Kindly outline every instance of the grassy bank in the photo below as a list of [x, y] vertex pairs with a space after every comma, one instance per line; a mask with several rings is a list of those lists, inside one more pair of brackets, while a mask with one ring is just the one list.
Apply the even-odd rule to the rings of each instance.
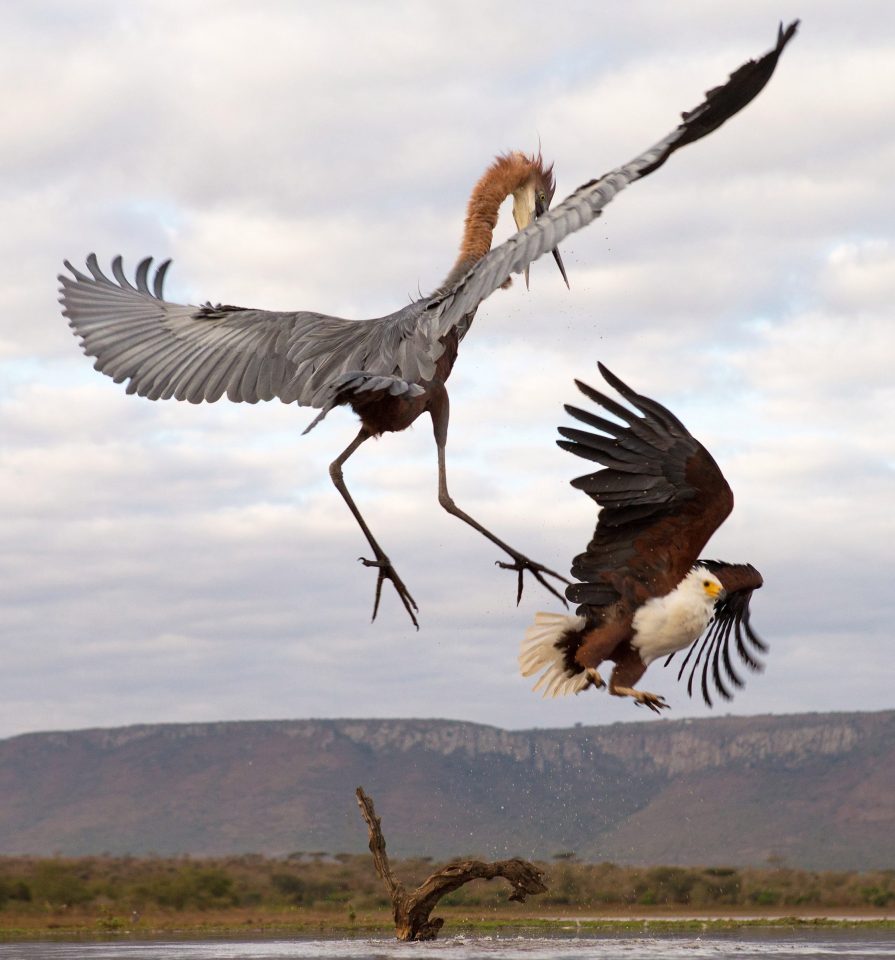
[[[80, 940], [85, 939], [225, 936], [238, 937], [287, 937], [324, 938], [393, 937], [395, 929], [387, 910], [357, 915], [353, 921], [333, 912], [295, 911], [286, 912], [233, 910], [171, 913], [153, 911], [134, 920], [108, 913], [97, 916], [90, 912], [76, 911], [64, 915], [5, 917], [0, 930], [0, 942], [36, 939]], [[584, 936], [594, 934], [643, 936], [665, 933], [725, 933], [748, 929], [776, 929], [780, 930], [869, 928], [891, 930], [895, 937], [895, 920], [887, 919], [876, 911], [847, 919], [809, 916], [692, 917], [686, 914], [627, 917], [527, 916], [525, 908], [493, 911], [481, 916], [454, 908], [434, 911], [446, 921], [443, 936], [469, 935], [538, 936]]]
[[[253, 855], [212, 859], [109, 857], [71, 858], [0, 858], [0, 935], [12, 936], [137, 933], [272, 932], [319, 935], [388, 933], [392, 931], [389, 904], [368, 856], [315, 853], [273, 859]], [[815, 922], [814, 917], [845, 916], [880, 920], [895, 910], [895, 872], [814, 872], [785, 867], [763, 869], [735, 868], [624, 867], [609, 863], [586, 864], [565, 856], [541, 865], [548, 877], [549, 892], [522, 905], [506, 903], [507, 886], [500, 881], [471, 883], [445, 898], [437, 911], [456, 933], [465, 928], [483, 931], [506, 927], [536, 929], [546, 922], [554, 930], [569, 922], [584, 929], [620, 929], [670, 923], [704, 929], [706, 924], [739, 925], [758, 922]], [[417, 883], [434, 868], [433, 863], [419, 859], [394, 863], [396, 873], [408, 883]]]

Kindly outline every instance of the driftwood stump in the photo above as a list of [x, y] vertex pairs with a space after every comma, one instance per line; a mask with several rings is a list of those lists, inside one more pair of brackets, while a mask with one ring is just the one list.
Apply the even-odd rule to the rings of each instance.
[[359, 786], [356, 791], [357, 801], [368, 828], [369, 846], [377, 873], [385, 883], [392, 902], [397, 938], [402, 941], [435, 940], [445, 920], [438, 917], [430, 919], [431, 912], [442, 897], [472, 880], [502, 877], [512, 885], [511, 901], [525, 902], [527, 896], [545, 892], [544, 875], [530, 862], [516, 858], [502, 861], [461, 860], [452, 862], [433, 873], [415, 891], [407, 892], [403, 884], [394, 877], [387, 856], [379, 818], [376, 814], [372, 801]]

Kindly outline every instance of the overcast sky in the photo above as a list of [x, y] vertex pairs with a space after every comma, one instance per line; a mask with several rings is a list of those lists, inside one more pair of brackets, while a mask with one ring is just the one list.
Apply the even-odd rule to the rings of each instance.
[[[557, 198], [651, 145], [735, 67], [773, 46], [778, 20], [804, 19], [769, 86], [743, 113], [616, 199], [601, 220], [563, 244], [571, 292], [548, 260], [534, 264], [529, 294], [520, 281], [482, 304], [452, 376], [448, 472], [455, 501], [518, 549], [563, 572], [593, 534], [594, 503], [567, 484], [584, 466], [553, 443], [577, 377], [596, 382], [596, 360], [671, 408], [711, 450], [734, 489], [738, 506], [705, 554], [757, 565], [767, 584], [752, 600], [753, 623], [772, 648], [766, 666], [723, 711], [746, 714], [892, 707], [895, 364], [895, 193], [895, 31], [889, 2], [707, 2], [548, 3], [45, 2], [1, 7], [3, 104], [0, 373], [0, 625], [0, 733], [146, 722], [358, 716], [450, 717], [517, 728], [648, 719], [634, 704], [594, 693], [545, 702], [516, 671], [517, 648], [535, 611], [560, 605], [531, 580], [517, 609], [514, 575], [494, 566], [501, 552], [439, 508], [430, 421], [365, 446], [347, 465], [345, 480], [420, 606], [418, 634], [387, 584], [378, 621], [370, 623], [375, 573], [356, 562], [369, 549], [329, 479], [327, 466], [357, 432], [356, 418], [343, 408], [302, 438], [314, 411], [278, 403], [194, 405], [138, 399], [92, 369], [58, 311], [56, 277], [63, 259], [173, 257], [166, 296], [371, 318], [437, 286], [453, 264], [469, 189], [497, 152], [541, 149], [556, 164]], [[641, 686], [667, 695], [675, 718], [707, 712], [657, 663]], [[497, 240], [512, 229], [504, 214]]]

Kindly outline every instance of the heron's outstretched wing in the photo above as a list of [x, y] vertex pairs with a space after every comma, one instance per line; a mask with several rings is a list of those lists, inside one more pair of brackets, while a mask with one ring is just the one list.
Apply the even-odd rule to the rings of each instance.
[[[720, 696], [727, 700], [732, 700], [732, 687], [740, 688], [745, 684], [732, 667], [731, 646], [735, 647], [737, 654], [749, 669], [758, 672], [764, 668], [758, 656], [769, 648], [751, 628], [749, 606], [752, 593], [764, 584], [759, 572], [751, 564], [729, 564], [721, 561], [701, 559], [697, 563], [708, 568], [721, 582], [725, 589], [725, 595], [716, 605], [714, 616], [702, 638], [690, 646], [677, 674], [680, 681], [689, 667], [687, 690], [692, 697], [694, 681], [699, 674], [701, 691], [706, 705], [713, 706], [709, 689], [710, 679]], [[673, 653], [665, 662], [666, 667], [673, 657]]]
[[[578, 614], [595, 618], [598, 609], [618, 601], [624, 583], [655, 597], [673, 590], [691, 568], [711, 535], [729, 514], [733, 505], [732, 491], [712, 457], [669, 410], [652, 400], [637, 394], [600, 363], [602, 376], [635, 410], [628, 407], [576, 380], [577, 387], [590, 399], [623, 422], [619, 423], [569, 405], [566, 412], [599, 432], [561, 427], [558, 445], [576, 455], [600, 463], [604, 469], [574, 479], [571, 484], [591, 496], [601, 507], [595, 533], [585, 552], [574, 558], [570, 573], [581, 582], [567, 587], [567, 599], [580, 604]], [[646, 598], [634, 596], [634, 603]]]
[[709, 134], [742, 109], [762, 90], [772, 75], [782, 51], [795, 34], [799, 23], [797, 19], [784, 29], [780, 24], [776, 46], [757, 61], [751, 60], [732, 73], [727, 83], [708, 91], [704, 101], [691, 111], [682, 114], [683, 122], [656, 144], [626, 164], [580, 187], [557, 206], [539, 216], [531, 225], [491, 251], [473, 266], [460, 282], [439, 294], [428, 306], [422, 321], [429, 326], [429, 339], [434, 342], [454, 325], [462, 324], [481, 302], [497, 289], [514, 273], [520, 273], [535, 260], [556, 248], [565, 237], [591, 223], [621, 190], [659, 168], [676, 150]]
[[163, 282], [170, 260], [159, 265], [150, 283], [151, 257], [140, 262], [133, 284], [126, 277], [120, 256], [112, 260], [112, 278], [103, 273], [93, 253], [86, 259], [89, 275], [65, 263], [72, 276], [60, 275], [62, 311], [87, 354], [96, 358], [95, 367], [120, 382], [128, 381], [127, 392], [154, 399], [174, 398], [194, 402], [214, 402], [226, 393], [229, 400], [251, 402], [274, 399], [321, 407], [331, 398], [332, 385], [359, 371], [379, 377], [378, 383], [394, 395], [415, 391], [414, 381], [430, 379], [443, 346], [427, 342], [418, 320], [426, 301], [416, 302], [387, 317], [364, 321], [351, 321], [311, 312], [278, 312], [218, 305], [190, 306], [171, 303], [163, 299]]

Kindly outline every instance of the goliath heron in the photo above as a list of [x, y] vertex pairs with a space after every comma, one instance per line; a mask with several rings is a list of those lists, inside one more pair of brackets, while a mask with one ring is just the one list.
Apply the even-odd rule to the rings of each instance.
[[[163, 300], [163, 280], [170, 261], [161, 263], [150, 280], [152, 257], [141, 261], [131, 284], [118, 256], [112, 261], [113, 280], [103, 273], [93, 253], [87, 259], [87, 274], [64, 262], [72, 276], [60, 275], [63, 312], [86, 354], [96, 358], [95, 367], [118, 382], [128, 381], [127, 392], [150, 398], [213, 402], [225, 394], [234, 403], [273, 399], [321, 409], [309, 430], [336, 405], [349, 405], [362, 420], [357, 436], [330, 466], [330, 476], [359, 524], [375, 557], [361, 562], [378, 569], [373, 612], [375, 620], [385, 579], [391, 581], [415, 626], [417, 605], [368, 527], [344, 483], [342, 465], [368, 438], [407, 428], [423, 411], [431, 415], [437, 449], [440, 505], [492, 541], [511, 558], [499, 565], [518, 572], [517, 603], [526, 569], [551, 592], [560, 596], [544, 576], [568, 581], [503, 542], [455, 504], [448, 491], [445, 458], [449, 411], [446, 381], [479, 304], [511, 278], [549, 250], [566, 278], [556, 246], [565, 236], [591, 223], [620, 190], [659, 168], [675, 150], [710, 133], [754, 98], [770, 79], [782, 50], [797, 30], [798, 21], [778, 30], [777, 45], [760, 59], [741, 65], [725, 84], [711, 90], [671, 133], [628, 163], [580, 187], [555, 208], [549, 209], [554, 187], [552, 170], [538, 157], [515, 153], [496, 159], [476, 185], [469, 201], [460, 255], [439, 289], [385, 317], [355, 321], [305, 311], [279, 312], [207, 303], [197, 308]], [[511, 194], [519, 233], [491, 251], [490, 247], [500, 205]]]

